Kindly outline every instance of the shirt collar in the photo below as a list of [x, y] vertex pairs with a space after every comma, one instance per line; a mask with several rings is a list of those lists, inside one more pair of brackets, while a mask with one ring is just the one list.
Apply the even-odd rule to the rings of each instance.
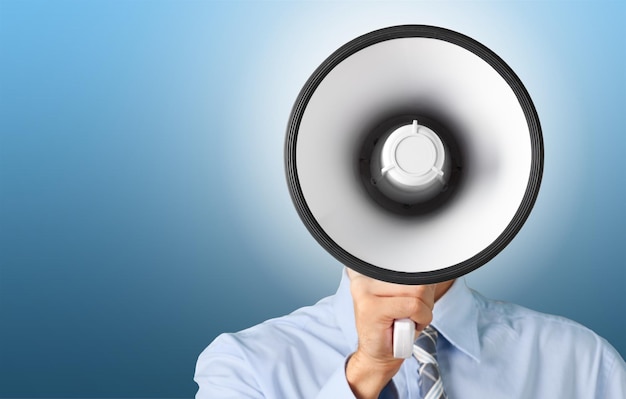
[[[433, 320], [431, 324], [449, 342], [458, 349], [475, 360], [480, 362], [480, 346], [478, 336], [478, 311], [473, 294], [466, 285], [464, 278], [458, 278], [447, 292], [436, 302], [433, 313]], [[350, 280], [344, 267], [341, 281], [334, 299], [334, 306], [337, 322], [352, 350], [356, 350], [358, 339], [355, 324], [354, 309], [350, 289]]]
[[458, 278], [448, 290], [435, 304], [431, 325], [436, 328], [440, 335], [444, 336], [452, 345], [472, 358], [476, 361], [480, 361], [480, 345], [478, 335], [478, 310], [475, 298], [471, 291], [467, 286], [464, 278]]

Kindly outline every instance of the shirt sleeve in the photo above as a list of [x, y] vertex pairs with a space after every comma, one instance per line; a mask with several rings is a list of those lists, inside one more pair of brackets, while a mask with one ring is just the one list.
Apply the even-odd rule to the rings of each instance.
[[336, 398], [356, 399], [349, 385], [345, 373], [345, 366], [341, 366], [331, 375], [317, 395], [315, 399]]
[[617, 351], [610, 347], [613, 361], [611, 362], [605, 378], [604, 392], [603, 392], [598, 395], [598, 399], [621, 399], [626, 398], [626, 364]]
[[[345, 372], [345, 364], [349, 358], [348, 358], [341, 368], [340, 366], [330, 377], [315, 398], [318, 399], [337, 398], [356, 399], [347, 381], [347, 378]], [[399, 397], [393, 380], [388, 383], [379, 396], [379, 399], [398, 399]]]
[[199, 388], [196, 394], [196, 399], [265, 399], [264, 395], [259, 388], [255, 377], [245, 359], [231, 346], [225, 345], [218, 339], [202, 352], [197, 361], [194, 379]]
[[[224, 340], [217, 339], [198, 357], [194, 379], [199, 388], [195, 399], [276, 399], [277, 392], [265, 392], [259, 384], [256, 373], [237, 346], [230, 345]], [[341, 399], [356, 399], [347, 381], [344, 362], [341, 366], [337, 368], [323, 384], [315, 398], [320, 399], [336, 398]], [[393, 382], [390, 382], [380, 394], [379, 399], [398, 399], [397, 391]]]

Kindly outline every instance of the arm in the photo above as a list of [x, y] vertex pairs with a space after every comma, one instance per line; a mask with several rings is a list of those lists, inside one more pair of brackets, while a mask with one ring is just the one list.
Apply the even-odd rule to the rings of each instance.
[[605, 384], [600, 386], [599, 389], [605, 391], [597, 394], [598, 399], [618, 399], [626, 397], [626, 364], [619, 354], [614, 348], [607, 344], [604, 352], [608, 352], [606, 356], [609, 360], [610, 358], [608, 369], [604, 374], [606, 375]]
[[[194, 378], [199, 387], [195, 399], [270, 399], [282, 397], [299, 397], [303, 392], [294, 392], [289, 389], [294, 386], [298, 387], [301, 384], [294, 380], [295, 376], [291, 375], [282, 376], [283, 380], [265, 381], [259, 381], [258, 370], [251, 366], [240, 346], [227, 333], [216, 339], [199, 357]], [[354, 399], [355, 397], [347, 381], [345, 370], [346, 363], [344, 360], [323, 384], [315, 397], [319, 399], [335, 398]], [[395, 387], [390, 384], [380, 398], [393, 399], [399, 397], [395, 393]]]
[[402, 365], [403, 359], [393, 358], [392, 347], [393, 325], [395, 319], [409, 318], [416, 322], [418, 332], [431, 322], [435, 298], [435, 285], [416, 286], [400, 285], [383, 282], [366, 277], [348, 269], [351, 282], [351, 291], [354, 303], [356, 326], [359, 340], [357, 350], [349, 359], [346, 366], [346, 378], [351, 389], [358, 399], [371, 399], [379, 398], [380, 393], [387, 385]]
[[196, 395], [196, 399], [261, 399], [265, 398], [258, 385], [253, 371], [235, 346], [228, 344], [226, 336], [220, 336], [200, 355], [196, 365], [194, 380], [198, 385], [199, 389]]

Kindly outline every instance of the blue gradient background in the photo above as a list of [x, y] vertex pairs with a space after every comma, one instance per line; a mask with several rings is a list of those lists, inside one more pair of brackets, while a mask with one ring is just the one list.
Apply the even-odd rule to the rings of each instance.
[[385, 26], [408, 23], [440, 25], [470, 35], [495, 51], [518, 73], [533, 98], [543, 126], [546, 151], [544, 182], [536, 207], [521, 233], [496, 259], [467, 277], [470, 285], [488, 295], [577, 320], [607, 338], [624, 356], [626, 352], [626, 230], [624, 156], [626, 149], [626, 7], [624, 3], [564, 2], [345, 3], [117, 1], [0, 1], [0, 397], [192, 397], [196, 389], [192, 379], [197, 354], [220, 332], [235, 331], [311, 303], [335, 291], [342, 267], [316, 244], [300, 221], [290, 201], [283, 173], [283, 135], [292, 104], [308, 76], [332, 51], [358, 35]]

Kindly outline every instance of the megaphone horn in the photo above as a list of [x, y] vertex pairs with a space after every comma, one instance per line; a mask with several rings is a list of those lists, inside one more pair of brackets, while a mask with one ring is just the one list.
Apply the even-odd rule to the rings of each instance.
[[537, 198], [543, 170], [543, 140], [538, 116], [527, 90], [512, 69], [492, 51], [472, 38], [444, 28], [422, 25], [403, 25], [378, 30], [354, 39], [337, 50], [318, 67], [302, 88], [290, 115], [285, 142], [285, 163], [288, 187], [297, 212], [313, 237], [333, 256], [348, 267], [375, 279], [402, 284], [431, 284], [457, 278], [485, 264], [507, 246], [525, 222]]

